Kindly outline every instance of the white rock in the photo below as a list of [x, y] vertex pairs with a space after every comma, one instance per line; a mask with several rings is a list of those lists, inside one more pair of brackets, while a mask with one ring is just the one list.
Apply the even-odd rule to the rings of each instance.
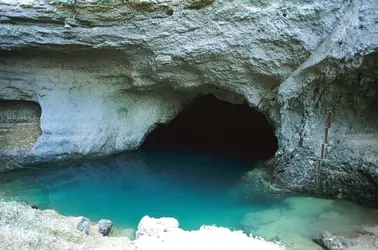
[[172, 231], [178, 229], [179, 225], [179, 222], [174, 218], [165, 217], [156, 219], [157, 218], [152, 218], [148, 216], [144, 216], [140, 222], [138, 226], [138, 229], [136, 233], [136, 237], [137, 239], [142, 236], [144, 235], [153, 236], [151, 235], [156, 235], [162, 232], [167, 232]]
[[231, 231], [230, 229], [226, 228], [211, 226], [202, 226], [199, 230], [191, 231], [186, 231], [178, 229], [177, 228], [169, 231], [151, 235], [149, 236], [145, 234], [132, 242], [133, 250], [179, 250], [208, 250], [212, 249], [221, 250], [228, 250], [232, 249], [243, 250], [281, 250], [285, 249], [283, 246], [265, 241], [261, 239], [250, 237], [240, 231]]

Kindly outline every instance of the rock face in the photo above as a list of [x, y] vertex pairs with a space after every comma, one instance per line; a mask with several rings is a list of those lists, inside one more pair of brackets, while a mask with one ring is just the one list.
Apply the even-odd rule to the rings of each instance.
[[[270, 179], [286, 190], [308, 192], [330, 197], [342, 197], [378, 207], [378, 114], [376, 109], [377, 95], [378, 1], [372, 0], [246, 1], [242, 0], [190, 1], [181, 0], [147, 1], [114, 1], [108, 4], [98, 4], [92, 1], [80, 1], [76, 7], [49, 3], [44, 0], [0, 0], [0, 100], [32, 102], [40, 106], [42, 113], [38, 123], [40, 130], [35, 129], [26, 145], [15, 147], [0, 147], [0, 154], [20, 164], [76, 158], [93, 155], [104, 155], [137, 148], [146, 136], [157, 124], [168, 122], [182, 109], [184, 103], [197, 95], [211, 93], [229, 100], [243, 96], [250, 106], [264, 112], [275, 127], [279, 145]], [[320, 147], [324, 140], [324, 126], [329, 110], [333, 113], [326, 158], [319, 165]], [[25, 133], [29, 129], [20, 129], [19, 138]], [[16, 139], [8, 140], [7, 145], [14, 145]]]

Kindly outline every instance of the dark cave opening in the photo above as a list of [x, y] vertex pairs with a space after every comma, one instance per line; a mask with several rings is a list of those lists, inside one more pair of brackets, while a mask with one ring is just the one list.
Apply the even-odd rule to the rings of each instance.
[[167, 124], [161, 124], [148, 135], [141, 147], [142, 150], [156, 151], [173, 150], [186, 151], [225, 157], [235, 160], [251, 163], [261, 160], [266, 160], [275, 155], [278, 145], [273, 126], [267, 119], [264, 114], [248, 106], [248, 104], [234, 104], [218, 99], [212, 95], [203, 95], [190, 102], [186, 108]]

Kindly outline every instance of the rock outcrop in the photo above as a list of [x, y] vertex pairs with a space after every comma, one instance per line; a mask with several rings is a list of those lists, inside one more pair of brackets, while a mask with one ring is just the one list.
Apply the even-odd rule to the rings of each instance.
[[[4, 136], [0, 130], [0, 154], [20, 164], [62, 160], [94, 155], [104, 155], [137, 148], [146, 136], [157, 124], [168, 122], [181, 110], [185, 102], [200, 94], [210, 93], [227, 100], [233, 100], [243, 96], [250, 106], [264, 112], [274, 125], [279, 144], [270, 178], [284, 189], [299, 192], [309, 192], [329, 197], [340, 197], [378, 207], [378, 114], [376, 109], [377, 95], [378, 2], [374, 0], [246, 1], [239, 0], [193, 1], [186, 0], [142, 1], [138, 0], [102, 2], [80, 1], [75, 6], [41, 0], [0, 0], [0, 100], [32, 102], [40, 106], [42, 113], [37, 123], [41, 130], [34, 129], [26, 146], [13, 147], [15, 139], [1, 140]], [[325, 159], [319, 165], [320, 147], [324, 140], [325, 121], [329, 111], [334, 112]], [[19, 138], [29, 129], [20, 129]], [[32, 125], [19, 122], [20, 128]]]

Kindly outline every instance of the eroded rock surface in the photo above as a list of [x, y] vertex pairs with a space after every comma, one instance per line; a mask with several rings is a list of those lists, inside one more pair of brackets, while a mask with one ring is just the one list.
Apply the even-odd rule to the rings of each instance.
[[[275, 126], [279, 145], [270, 179], [286, 190], [319, 194], [324, 196], [344, 198], [378, 207], [378, 194], [378, 118], [376, 110], [377, 97], [378, 23], [378, 2], [374, 0], [268, 1], [261, 5], [259, 1], [226, 0], [206, 1], [115, 1], [108, 4], [98, 4], [92, 1], [81, 1], [76, 7], [50, 3], [44, 0], [0, 0], [0, 7], [0, 100], [19, 100], [37, 102], [43, 111], [40, 120], [41, 136], [28, 150], [0, 148], [1, 154], [19, 163], [28, 163], [76, 158], [93, 155], [104, 155], [137, 148], [146, 136], [157, 124], [168, 122], [180, 111], [187, 100], [204, 93], [213, 93], [228, 100], [245, 99], [250, 106], [263, 111]], [[320, 146], [324, 139], [325, 120], [329, 111], [334, 112], [325, 161], [319, 166]]]

